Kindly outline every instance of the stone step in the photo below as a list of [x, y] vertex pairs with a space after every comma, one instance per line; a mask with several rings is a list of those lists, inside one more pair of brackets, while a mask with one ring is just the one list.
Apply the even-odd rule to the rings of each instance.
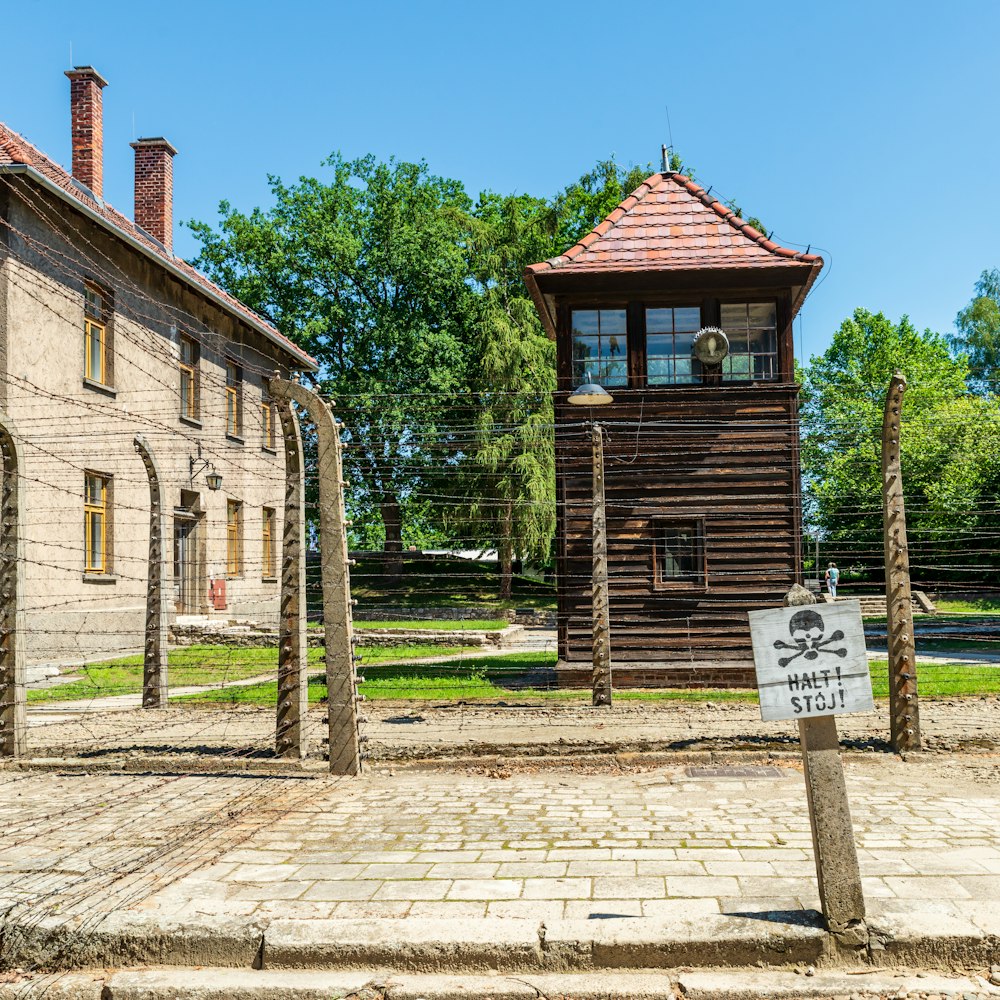
[[[829, 603], [839, 603], [856, 599], [860, 604], [862, 617], [885, 617], [887, 613], [885, 596], [875, 595], [840, 595], [835, 601], [824, 593], [824, 602]], [[913, 615], [922, 615], [928, 613], [925, 607], [915, 595], [911, 600], [911, 607]]]
[[200, 1000], [329, 1000], [333, 996], [357, 1000], [536, 1000], [540, 997], [559, 997], [577, 1000], [767, 1000], [774, 998], [801, 1000], [845, 996], [865, 998], [895, 998], [901, 996], [994, 997], [1000, 992], [980, 977], [865, 968], [836, 969], [801, 967], [797, 971], [757, 969], [634, 970], [618, 969], [584, 973], [542, 972], [516, 974], [418, 974], [388, 971], [284, 971], [244, 969], [176, 967], [168, 968], [34, 976], [0, 986], [0, 1000], [42, 998], [49, 1000], [174, 1000], [181, 997], [196, 997]]

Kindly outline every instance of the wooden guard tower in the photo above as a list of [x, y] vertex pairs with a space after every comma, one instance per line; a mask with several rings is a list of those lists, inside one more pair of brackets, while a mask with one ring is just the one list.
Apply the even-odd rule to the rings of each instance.
[[[558, 516], [558, 670], [562, 683], [587, 685], [591, 673], [591, 420], [603, 426], [612, 665], [616, 686], [752, 684], [753, 670], [747, 611], [776, 604], [801, 574], [801, 523], [797, 397], [793, 360], [793, 320], [823, 265], [822, 257], [777, 246], [684, 175], [664, 171], [651, 176], [587, 236], [561, 256], [529, 267], [525, 278], [548, 333], [557, 341], [558, 386], [555, 403]], [[566, 397], [585, 380], [600, 383], [613, 397], [612, 404], [592, 408], [569, 405]]]

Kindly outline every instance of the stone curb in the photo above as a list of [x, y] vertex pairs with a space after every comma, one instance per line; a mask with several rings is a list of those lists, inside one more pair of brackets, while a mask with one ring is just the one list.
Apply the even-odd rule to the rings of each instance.
[[[787, 923], [762, 914], [749, 917], [717, 915], [692, 919], [627, 921], [487, 919], [473, 921], [453, 919], [282, 920], [256, 921], [238, 917], [206, 916], [180, 921], [148, 913], [122, 912], [103, 917], [27, 919], [0, 924], [0, 969], [27, 968], [55, 971], [146, 966], [199, 966], [276, 970], [391, 969], [399, 973], [522, 972], [526, 974], [607, 970], [808, 965], [833, 967], [860, 957], [837, 953], [829, 934], [809, 922]], [[891, 967], [949, 965], [956, 968], [986, 968], [1000, 956], [1000, 905], [969, 901], [969, 915], [878, 908], [870, 917], [873, 964]]]
[[240, 918], [205, 916], [196, 921], [180, 921], [148, 914], [123, 912], [84, 918], [80, 917], [64, 918], [52, 916], [4, 921], [0, 926], [0, 969], [37, 968], [54, 971], [151, 965], [201, 965], [248, 968], [259, 962], [265, 924]]
[[822, 961], [829, 949], [829, 936], [820, 928], [801, 925], [777, 924], [720, 916], [687, 921], [650, 921], [638, 926], [603, 921], [559, 920], [542, 923], [521, 919], [445, 920], [407, 920], [309, 921], [273, 920], [265, 934], [262, 968], [269, 969], [384, 967], [407, 972], [574, 971], [604, 969], [667, 968], [688, 965], [731, 965], [807, 963]]

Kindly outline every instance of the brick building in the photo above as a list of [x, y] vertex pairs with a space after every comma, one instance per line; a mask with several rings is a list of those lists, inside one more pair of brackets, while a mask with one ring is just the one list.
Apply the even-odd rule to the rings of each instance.
[[316, 370], [315, 362], [267, 322], [172, 253], [174, 147], [162, 137], [135, 141], [135, 218], [130, 219], [103, 200], [103, 80], [91, 66], [70, 70], [72, 173], [67, 172], [16, 133], [0, 123], [0, 408], [21, 450], [28, 663], [67, 663], [141, 648], [146, 584], [149, 490], [144, 466], [132, 443], [137, 431], [145, 435], [166, 482], [173, 537], [172, 606], [176, 613], [274, 618], [278, 609], [278, 545], [281, 534], [284, 464], [272, 408], [263, 386], [267, 374]]

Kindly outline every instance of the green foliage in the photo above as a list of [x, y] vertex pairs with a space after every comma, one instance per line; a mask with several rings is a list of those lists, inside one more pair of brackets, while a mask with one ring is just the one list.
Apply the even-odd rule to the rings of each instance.
[[990, 269], [982, 272], [975, 286], [975, 295], [966, 307], [959, 312], [956, 318], [957, 335], [951, 338], [952, 345], [968, 357], [972, 383], [985, 391], [1000, 380], [1000, 269]]
[[[431, 174], [425, 163], [381, 162], [370, 156], [348, 161], [336, 153], [326, 161], [324, 179], [304, 177], [291, 184], [269, 177], [273, 207], [244, 214], [223, 201], [217, 229], [203, 222], [188, 223], [202, 248], [194, 264], [269, 320], [320, 362], [314, 387], [334, 399], [350, 445], [344, 457], [352, 547], [391, 551], [388, 578], [401, 573], [403, 547], [496, 547], [501, 559], [500, 598], [509, 601], [515, 588], [512, 565], [520, 557], [544, 563], [549, 557], [555, 524], [553, 405], [555, 350], [543, 331], [523, 280], [524, 266], [561, 254], [597, 225], [653, 171], [650, 165], [626, 167], [604, 159], [551, 199], [486, 192], [474, 206], [459, 182]], [[675, 152], [670, 167], [692, 175]], [[307, 458], [316, 445], [307, 429]]]
[[596, 166], [566, 188], [554, 199], [553, 206], [557, 219], [553, 249], [538, 261], [560, 254], [575, 244], [609, 214], [653, 172], [652, 165], [625, 167], [611, 159], [597, 162]]
[[[223, 202], [219, 232], [200, 222], [191, 225], [203, 248], [195, 264], [274, 322], [321, 363], [318, 388], [335, 398], [352, 446], [345, 455], [345, 475], [355, 483], [351, 506], [379, 513], [387, 549], [401, 550], [404, 524], [420, 523], [420, 492], [430, 493], [448, 445], [448, 423], [455, 398], [464, 389], [473, 303], [466, 258], [470, 202], [459, 182], [430, 174], [425, 163], [379, 162], [371, 156], [348, 162], [335, 153], [324, 165], [332, 170], [332, 179], [302, 178], [293, 186], [270, 178], [274, 207], [244, 215]], [[362, 541], [374, 541], [379, 531], [362, 518]]]
[[885, 396], [892, 373], [899, 368], [907, 378], [900, 443], [912, 567], [918, 577], [935, 567], [939, 572], [963, 572], [963, 566], [981, 560], [975, 549], [975, 534], [995, 522], [995, 488], [1000, 470], [1000, 411], [994, 398], [969, 395], [966, 385], [969, 369], [965, 358], [951, 355], [946, 339], [930, 331], [920, 332], [904, 316], [898, 324], [860, 308], [839, 329], [826, 352], [802, 371], [802, 454], [808, 521], [823, 534], [827, 554], [840, 554], [842, 570], [877, 576], [884, 564], [881, 501], [881, 436]]
[[547, 202], [527, 196], [500, 197], [486, 192], [477, 203], [469, 266], [479, 294], [472, 355], [469, 422], [473, 429], [472, 440], [460, 461], [456, 502], [447, 510], [446, 523], [466, 542], [496, 547], [501, 565], [500, 599], [511, 598], [514, 559], [531, 557], [540, 562], [547, 557], [555, 528], [553, 411], [552, 394], [555, 388], [555, 346], [545, 335], [523, 281], [523, 268], [549, 249], [554, 223], [553, 213]]

